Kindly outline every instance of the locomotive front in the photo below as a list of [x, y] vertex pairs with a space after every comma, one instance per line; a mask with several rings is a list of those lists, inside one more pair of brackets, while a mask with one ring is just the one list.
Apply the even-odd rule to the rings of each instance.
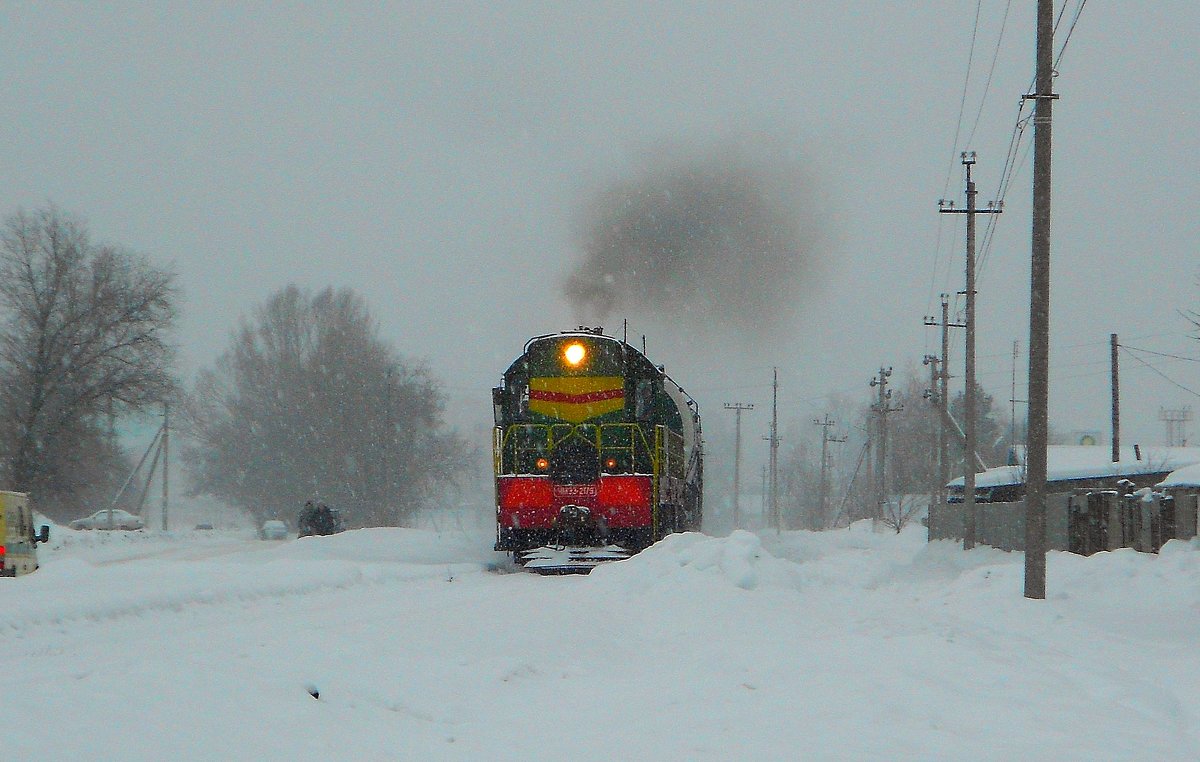
[[671, 532], [699, 528], [701, 517], [701, 452], [698, 415], [693, 401], [657, 367], [627, 343], [591, 330], [580, 330], [530, 339], [523, 353], [504, 374], [502, 386], [492, 390], [496, 422], [493, 439], [498, 550], [512, 551], [518, 563], [543, 570], [576, 570], [639, 551]]

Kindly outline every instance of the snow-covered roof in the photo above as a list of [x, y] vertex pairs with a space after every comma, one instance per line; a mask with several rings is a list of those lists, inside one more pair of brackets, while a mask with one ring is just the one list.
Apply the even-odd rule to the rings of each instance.
[[1200, 487], [1200, 463], [1194, 465], [1183, 467], [1172, 472], [1161, 482], [1156, 487], [1161, 488]]
[[[1172, 472], [1194, 464], [1200, 464], [1200, 447], [1140, 447], [1140, 460], [1133, 446], [1120, 447], [1120, 461], [1111, 461], [1111, 448], [1106, 446], [1064, 446], [1052, 445], [1047, 448], [1047, 481], [1055, 481], [1122, 476], [1136, 474]], [[988, 469], [976, 475], [976, 486], [981, 488], [1022, 484], [1024, 480], [1024, 448], [1014, 448], [1014, 460], [1019, 464]], [[952, 487], [962, 487], [964, 479], [960, 477], [948, 483]]]

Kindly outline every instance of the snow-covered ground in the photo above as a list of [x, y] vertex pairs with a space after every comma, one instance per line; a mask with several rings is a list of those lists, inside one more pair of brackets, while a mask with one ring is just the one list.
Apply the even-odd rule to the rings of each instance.
[[966, 553], [949, 543], [926, 544], [919, 529], [896, 535], [860, 526], [837, 532], [674, 536], [630, 560], [601, 567], [590, 576], [546, 577], [497, 571], [488, 536], [381, 528], [279, 543], [257, 541], [251, 533], [57, 533], [34, 575], [0, 582], [0, 752], [5, 760], [288, 760], [849, 759], [1059, 760], [1200, 759], [1200, 546], [1172, 541], [1158, 557], [1121, 551], [1084, 558], [1058, 553], [1049, 556], [1049, 600], [1022, 599], [1022, 557], [985, 548]]

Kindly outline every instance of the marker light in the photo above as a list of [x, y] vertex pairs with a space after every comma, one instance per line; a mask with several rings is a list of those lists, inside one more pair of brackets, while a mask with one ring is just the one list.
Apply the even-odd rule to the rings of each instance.
[[537, 469], [543, 471], [547, 469], [549, 464], [547, 458], [538, 458], [535, 464]]
[[576, 342], [566, 346], [563, 353], [565, 361], [570, 365], [574, 367], [580, 365], [586, 356], [586, 349], [583, 344]]
[[613, 458], [608, 458], [606, 463], [607, 468], [612, 469], [616, 469], [617, 461]]

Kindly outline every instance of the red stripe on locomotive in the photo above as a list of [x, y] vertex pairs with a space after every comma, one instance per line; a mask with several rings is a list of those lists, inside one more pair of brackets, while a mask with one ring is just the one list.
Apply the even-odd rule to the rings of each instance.
[[530, 399], [536, 401], [558, 402], [572, 404], [582, 404], [624, 398], [624, 390], [620, 388], [609, 390], [586, 393], [572, 393], [530, 390], [529, 395]]

